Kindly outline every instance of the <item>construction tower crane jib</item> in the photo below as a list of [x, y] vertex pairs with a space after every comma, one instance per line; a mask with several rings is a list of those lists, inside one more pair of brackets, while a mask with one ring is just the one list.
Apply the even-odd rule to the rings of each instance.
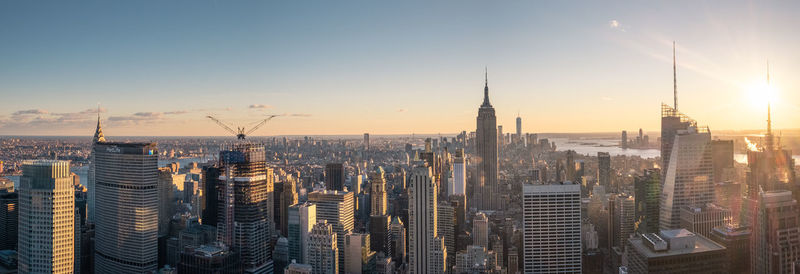
[[234, 130], [230, 127], [224, 123], [212, 116], [208, 115], [209, 116], [205, 116], [210, 119], [216, 123], [221, 127], [230, 133], [237, 137], [238, 140], [245, 140], [246, 136], [253, 132], [265, 124], [270, 120], [274, 118], [280, 115], [269, 115], [266, 119], [262, 120], [257, 124], [250, 129], [251, 130], [246, 130], [245, 127], [237, 127], [237, 130]]

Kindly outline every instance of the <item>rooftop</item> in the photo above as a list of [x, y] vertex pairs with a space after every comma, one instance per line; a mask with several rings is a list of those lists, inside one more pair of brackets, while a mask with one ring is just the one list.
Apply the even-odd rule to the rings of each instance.
[[[669, 242], [668, 248], [660, 249], [654, 249], [649, 247], [645, 242], [645, 237], [635, 237], [628, 240], [634, 250], [648, 258], [653, 258], [673, 256], [725, 250], [725, 247], [706, 238], [700, 235], [697, 235], [685, 229], [678, 229], [676, 230], [662, 230], [660, 235], [652, 234], [647, 236], [663, 245], [663, 242]], [[672, 246], [677, 243], [692, 243], [693, 242], [694, 246], [690, 248], [683, 248]]]

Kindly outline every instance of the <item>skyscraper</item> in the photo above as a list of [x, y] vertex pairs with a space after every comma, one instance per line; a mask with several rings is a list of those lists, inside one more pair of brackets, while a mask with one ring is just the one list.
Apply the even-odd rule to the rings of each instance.
[[19, 198], [20, 203], [19, 214], [18, 261], [18, 269], [20, 273], [73, 273], [74, 269], [75, 247], [75, 207], [74, 192], [68, 161], [40, 160], [23, 162], [23, 174], [20, 181]]
[[279, 208], [281, 220], [280, 222], [281, 228], [281, 233], [288, 236], [288, 209], [293, 205], [298, 203], [298, 194], [296, 190], [296, 178], [287, 178], [283, 183], [283, 189], [280, 201], [280, 208]]
[[[158, 173], [158, 189], [159, 201], [158, 224], [159, 236], [166, 236], [169, 232], [169, 224], [174, 212], [174, 195], [173, 186], [175, 182], [171, 167], [165, 167], [163, 168], [159, 168]], [[183, 183], [181, 180], [177, 183]], [[180, 179], [184, 179], [185, 176], [180, 178]]]
[[94, 144], [96, 201], [95, 206], [95, 271], [99, 273], [117, 273], [121, 272], [136, 273], [155, 271], [158, 265], [158, 212], [159, 208], [158, 193], [158, 152], [156, 143], [125, 143], [106, 142]]
[[443, 201], [438, 203], [437, 215], [437, 235], [445, 240], [444, 241], [447, 251], [447, 262], [448, 268], [452, 267], [455, 263], [456, 243], [455, 237], [458, 233], [456, 226], [456, 208], [448, 201]]
[[443, 262], [445, 258], [441, 257], [445, 252], [444, 243], [437, 235], [438, 224], [437, 219], [438, 206], [437, 197], [437, 184], [432, 180], [433, 174], [429, 166], [422, 165], [414, 167], [408, 187], [409, 201], [408, 212], [409, 210], [409, 273], [415, 274], [428, 273], [442, 273], [445, 271]]
[[344, 168], [342, 163], [330, 163], [325, 166], [325, 186], [327, 190], [334, 190], [343, 191], [344, 189], [345, 175]]
[[524, 255], [523, 260], [525, 273], [581, 273], [581, 244], [582, 240], [581, 229], [581, 195], [580, 184], [523, 185], [523, 187], [523, 236]]
[[679, 130], [673, 140], [671, 156], [663, 186], [660, 204], [660, 229], [675, 229], [680, 228], [680, 209], [686, 206], [701, 206], [713, 201], [714, 193], [711, 142], [710, 130], [691, 126], [686, 130]]
[[625, 194], [621, 194], [616, 197], [614, 204], [616, 208], [613, 212], [613, 226], [612, 224], [614, 238], [609, 240], [613, 240], [614, 246], [618, 247], [623, 251], [628, 238], [634, 233], [635, 227], [635, 202], [634, 197]]
[[353, 193], [333, 190], [319, 190], [308, 194], [308, 201], [316, 204], [317, 208], [317, 221], [325, 220], [330, 225], [337, 236], [337, 249], [339, 253], [339, 271], [344, 273], [344, 243], [346, 234], [353, 231], [354, 227], [354, 206]]
[[517, 140], [522, 140], [522, 118], [518, 115], [516, 119], [516, 136]]
[[711, 203], [701, 207], [689, 206], [682, 208], [680, 215], [681, 221], [681, 227], [700, 235], [710, 238], [712, 231], [715, 227], [719, 227], [731, 224], [732, 220], [731, 210]]
[[370, 234], [354, 233], [351, 232], [345, 235], [345, 259], [344, 272], [348, 274], [373, 273], [374, 269], [370, 269], [370, 265], [374, 266], [375, 252], [370, 249]]
[[2, 189], [0, 192], [0, 250], [16, 250], [18, 239], [19, 199], [18, 192], [10, 192], [6, 189]]
[[598, 158], [598, 180], [600, 185], [607, 189], [611, 188], [611, 158], [609, 152], [598, 152], [597, 156]]
[[98, 110], [98, 115], [97, 124], [92, 143], [92, 151], [90, 155], [89, 163], [89, 167], [87, 173], [87, 190], [88, 194], [87, 201], [87, 218], [88, 222], [94, 223], [96, 195], [95, 194], [96, 187], [95, 186], [95, 170], [94, 147], [96, 144], [106, 142], [102, 129], [100, 120], [99, 109]]
[[271, 199], [273, 180], [272, 169], [267, 166], [264, 145], [250, 143], [235, 143], [221, 148], [219, 158], [221, 162], [218, 192], [219, 213], [217, 227], [217, 237], [220, 242], [232, 247], [240, 253], [240, 257], [246, 273], [271, 273], [273, 269], [271, 240], [274, 227], [271, 220], [273, 203]]
[[473, 229], [472, 233], [473, 239], [473, 245], [478, 246], [484, 247], [488, 250], [489, 249], [488, 240], [489, 236], [488, 223], [488, 219], [484, 212], [478, 212], [473, 220]]
[[725, 247], [713, 241], [684, 229], [663, 230], [658, 233], [648, 233], [638, 237], [628, 239], [627, 266], [628, 273], [728, 273], [727, 261], [725, 255]]
[[407, 236], [405, 227], [399, 217], [393, 217], [390, 226], [390, 232], [391, 234], [390, 239], [392, 250], [392, 260], [398, 262], [398, 264], [405, 262], [407, 253], [406, 242], [407, 244]]
[[757, 200], [753, 203], [756, 207], [752, 213], [752, 217], [746, 218], [752, 223], [752, 235], [750, 245], [751, 273], [792, 273], [795, 262], [800, 261], [800, 215], [797, 202], [793, 197], [792, 192], [784, 190], [760, 191]]
[[306, 263], [312, 266], [313, 274], [335, 274], [340, 272], [340, 262], [345, 261], [338, 257], [343, 254], [337, 247], [337, 234], [334, 230], [332, 225], [323, 220], [319, 220], [321, 221], [315, 224], [309, 234], [308, 247], [308, 258]]
[[370, 149], [370, 137], [369, 133], [364, 133], [364, 142], [363, 140], [364, 146], [364, 150], [369, 151]]
[[383, 169], [381, 167], [377, 167], [375, 172], [370, 175], [371, 215], [372, 216], [381, 216], [387, 214], [387, 203], [386, 182]]
[[659, 198], [661, 195], [661, 181], [660, 177], [661, 171], [658, 169], [645, 169], [642, 176], [636, 176], [634, 180], [636, 211], [635, 218], [638, 225], [638, 232], [645, 233], [655, 233], [659, 231]]
[[463, 148], [458, 148], [460, 149], [456, 149], [455, 155], [453, 163], [453, 184], [451, 190], [450, 195], [466, 195], [466, 161]]
[[498, 138], [496, 129], [497, 125], [496, 120], [495, 111], [489, 100], [488, 75], [487, 73], [484, 91], [484, 99], [479, 109], [477, 120], [476, 138], [475, 142], [477, 155], [476, 159], [477, 167], [477, 175], [476, 182], [481, 191], [474, 193], [474, 198], [476, 206], [479, 210], [492, 209], [492, 200], [495, 199], [495, 193], [497, 182], [498, 152]]
[[301, 204], [296, 204], [289, 207], [288, 212], [288, 226], [287, 231], [289, 243], [289, 261], [295, 260], [296, 262], [303, 263], [307, 263], [307, 256], [308, 236], [313, 226], [317, 223], [316, 218], [316, 204], [306, 202]]

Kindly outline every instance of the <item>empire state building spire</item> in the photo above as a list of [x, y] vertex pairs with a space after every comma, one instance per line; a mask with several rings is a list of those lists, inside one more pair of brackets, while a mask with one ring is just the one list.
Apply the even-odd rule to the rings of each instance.
[[489, 92], [488, 85], [488, 67], [485, 71], [485, 81], [484, 96], [484, 100], [481, 106], [482, 107], [492, 107], [492, 105], [490, 104], [488, 92]]

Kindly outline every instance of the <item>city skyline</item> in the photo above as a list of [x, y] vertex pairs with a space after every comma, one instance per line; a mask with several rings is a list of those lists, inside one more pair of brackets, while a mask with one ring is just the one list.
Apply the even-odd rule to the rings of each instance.
[[791, 78], [800, 55], [792, 49], [800, 44], [791, 27], [800, 21], [792, 15], [798, 4], [791, 2], [754, 3], [742, 2], [732, 5], [699, 4], [689, 9], [689, 2], [660, 6], [634, 3], [627, 6], [608, 6], [603, 4], [509, 3], [499, 5], [477, 2], [419, 4], [343, 3], [306, 6], [297, 4], [243, 3], [225, 6], [212, 3], [149, 3], [112, 5], [82, 2], [77, 5], [45, 5], [34, 3], [0, 3], [0, 35], [13, 38], [0, 46], [6, 66], [0, 67], [0, 135], [88, 135], [95, 127], [98, 102], [104, 128], [111, 136], [224, 136], [228, 134], [204, 116], [211, 114], [232, 125], [249, 125], [271, 114], [285, 114], [256, 131], [253, 136], [370, 134], [450, 134], [474, 128], [475, 106], [481, 102], [484, 66], [488, 66], [493, 105], [497, 110], [498, 124], [511, 128], [519, 112], [524, 129], [537, 132], [617, 132], [623, 129], [658, 130], [657, 103], [672, 102], [671, 41], [677, 41], [677, 85], [680, 110], [717, 130], [763, 129], [766, 113], [765, 96], [755, 93], [766, 80], [766, 60], [770, 60], [772, 83], [778, 91], [771, 102], [775, 129], [793, 129], [798, 118], [795, 92], [800, 80]]

